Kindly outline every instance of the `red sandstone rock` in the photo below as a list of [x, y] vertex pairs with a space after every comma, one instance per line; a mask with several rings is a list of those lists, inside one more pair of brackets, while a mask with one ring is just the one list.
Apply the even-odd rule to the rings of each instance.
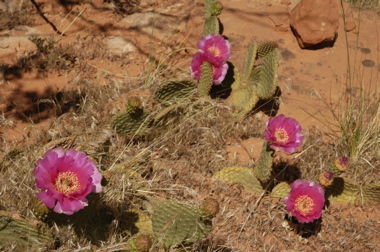
[[334, 0], [301, 0], [299, 4], [290, 12], [290, 25], [294, 33], [301, 48], [306, 48], [315, 46], [324, 42], [330, 42], [334, 41], [339, 24], [339, 8], [338, 1]]

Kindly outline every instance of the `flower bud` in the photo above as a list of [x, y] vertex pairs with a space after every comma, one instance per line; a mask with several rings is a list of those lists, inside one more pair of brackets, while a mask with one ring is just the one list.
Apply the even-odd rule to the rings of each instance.
[[326, 187], [330, 186], [333, 182], [334, 178], [334, 173], [331, 171], [326, 171], [322, 172], [319, 176], [319, 181], [322, 186]]

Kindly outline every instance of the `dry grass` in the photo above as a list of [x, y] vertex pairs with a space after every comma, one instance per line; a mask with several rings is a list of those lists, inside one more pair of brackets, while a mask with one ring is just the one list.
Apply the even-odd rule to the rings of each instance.
[[345, 1], [349, 2], [355, 6], [362, 7], [360, 8], [365, 8], [373, 10], [378, 14], [380, 15], [380, 2], [376, 0], [347, 0]]
[[10, 30], [18, 26], [25, 25], [29, 26], [33, 24], [34, 21], [32, 11], [33, 7], [29, 1], [24, 1], [23, 5], [20, 11], [12, 12], [14, 13], [0, 11], [1, 18], [0, 19], [0, 31], [6, 30]]

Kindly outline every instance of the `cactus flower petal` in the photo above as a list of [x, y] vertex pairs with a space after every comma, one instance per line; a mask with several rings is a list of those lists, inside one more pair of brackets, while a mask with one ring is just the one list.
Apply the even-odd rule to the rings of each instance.
[[287, 207], [287, 211], [288, 211], [290, 215], [296, 217], [300, 223], [308, 223], [313, 221], [321, 217], [323, 208], [325, 203], [325, 195], [324, 191], [320, 185], [310, 181], [296, 180], [290, 185], [291, 189], [287, 197], [284, 198], [283, 201]]
[[44, 191], [36, 194], [43, 203], [49, 208], [58, 213], [62, 213], [70, 215], [88, 205], [86, 197], [90, 192], [98, 193], [102, 191], [101, 181], [103, 177], [98, 170], [95, 163], [89, 159], [85, 153], [71, 149], [66, 152], [60, 147], [47, 151], [42, 159], [38, 160], [37, 165], [34, 170], [34, 174], [36, 181], [36, 187]]
[[220, 35], [213, 34], [209, 34], [201, 38], [201, 40], [197, 43], [197, 47], [198, 47], [200, 52], [205, 55], [207, 61], [211, 62], [214, 65], [223, 65], [230, 57], [230, 51], [231, 47], [228, 41], [225, 39]]
[[[203, 63], [203, 62], [207, 61], [207, 58], [203, 53], [199, 52], [193, 56], [193, 59], [191, 65], [191, 77], [196, 79], [198, 80], [200, 79], [201, 71], [201, 67]], [[225, 77], [229, 66], [227, 65], [229, 64], [225, 63], [221, 65], [213, 65], [212, 63], [213, 69], [213, 84], [216, 85], [221, 84]]]
[[267, 123], [267, 127], [264, 133], [266, 140], [271, 143], [270, 147], [277, 151], [278, 150], [289, 153], [297, 152], [297, 147], [301, 146], [304, 137], [302, 133], [302, 129], [300, 124], [293, 118], [287, 117], [281, 114], [281, 115], [274, 117], [270, 118]]

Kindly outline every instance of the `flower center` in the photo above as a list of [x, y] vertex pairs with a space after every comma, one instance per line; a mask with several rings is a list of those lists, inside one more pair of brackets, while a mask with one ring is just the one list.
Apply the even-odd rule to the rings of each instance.
[[216, 47], [215, 46], [211, 46], [213, 47], [208, 48], [208, 51], [212, 53], [215, 57], [219, 57], [221, 54], [220, 50]]
[[289, 138], [289, 136], [286, 130], [282, 128], [276, 128], [274, 135], [276, 137], [276, 141], [279, 142], [286, 144], [288, 142]]
[[58, 174], [58, 176], [55, 181], [55, 189], [60, 193], [66, 194], [66, 195], [79, 191], [81, 187], [79, 180], [77, 176], [74, 172], [62, 172]]
[[295, 201], [295, 209], [299, 211], [302, 215], [306, 215], [312, 211], [315, 204], [313, 200], [313, 199], [306, 195], [305, 195], [298, 197]]

